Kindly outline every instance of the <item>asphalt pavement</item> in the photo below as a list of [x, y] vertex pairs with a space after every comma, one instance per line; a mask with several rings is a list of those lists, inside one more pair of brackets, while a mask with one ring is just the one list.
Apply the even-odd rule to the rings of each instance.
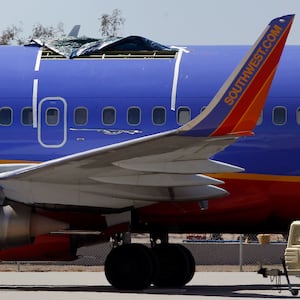
[[[128, 300], [143, 299], [157, 300], [166, 299], [192, 299], [191, 297], [198, 299], [246, 299], [289, 298], [293, 297], [287, 289], [285, 278], [281, 278], [281, 290], [276, 284], [276, 280], [270, 281], [270, 278], [264, 278], [254, 272], [197, 272], [191, 282], [185, 288], [171, 289], [159, 289], [154, 287], [141, 291], [127, 291], [119, 292], [112, 288], [106, 280], [103, 272], [0, 272], [0, 298], [12, 300], [17, 299], [27, 300], [44, 299], [62, 299], [66, 300], [70, 299], [74, 300], [79, 299], [99, 299], [103, 300], [110, 299], [124, 299]], [[291, 277], [291, 283], [300, 288], [300, 280], [296, 277]]]

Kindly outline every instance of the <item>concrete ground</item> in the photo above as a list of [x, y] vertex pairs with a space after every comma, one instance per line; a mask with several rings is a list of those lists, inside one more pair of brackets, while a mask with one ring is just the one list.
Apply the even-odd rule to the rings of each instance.
[[[133, 300], [142, 298], [147, 300], [176, 299], [190, 299], [195, 296], [198, 299], [249, 299], [281, 298], [292, 297], [287, 290], [285, 278], [282, 278], [282, 290], [276, 288], [275, 282], [270, 282], [270, 278], [264, 278], [254, 272], [197, 272], [189, 285], [183, 288], [175, 289], [159, 289], [152, 287], [142, 291], [119, 292], [113, 289], [107, 282], [103, 272], [0, 272], [0, 298], [12, 300], [17, 299], [27, 300], [44, 299], [62, 299], [66, 300], [70, 299], [74, 300], [79, 299], [99, 299], [103, 300], [110, 299], [120, 299]], [[300, 288], [300, 283], [298, 278], [292, 276], [291, 281]]]

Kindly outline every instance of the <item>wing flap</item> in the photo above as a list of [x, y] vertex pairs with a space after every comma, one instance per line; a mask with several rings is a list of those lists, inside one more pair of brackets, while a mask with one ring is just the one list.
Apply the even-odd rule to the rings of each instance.
[[237, 166], [232, 165], [220, 162], [213, 160], [186, 160], [166, 162], [162, 161], [163, 162], [152, 161], [154, 162], [143, 162], [143, 158], [135, 158], [130, 160], [124, 161], [119, 161], [114, 163], [116, 166], [130, 170], [145, 172], [151, 172], [171, 174], [190, 174], [207, 173], [212, 174], [221, 173], [225, 173], [240, 172], [245, 170]]
[[145, 186], [160, 187], [168, 187], [189, 186], [212, 185], [217, 185], [225, 182], [203, 175], [190, 175], [168, 174], [161, 174], [157, 173], [155, 174], [144, 174], [128, 176], [107, 176], [91, 177], [90, 179], [94, 180], [101, 183], [106, 183], [120, 185]]

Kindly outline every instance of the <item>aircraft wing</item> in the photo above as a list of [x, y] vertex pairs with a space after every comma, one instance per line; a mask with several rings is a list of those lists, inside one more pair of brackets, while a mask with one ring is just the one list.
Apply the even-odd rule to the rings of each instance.
[[137, 207], [160, 201], [177, 201], [206, 200], [226, 195], [226, 190], [214, 186], [222, 182], [202, 174], [206, 174], [243, 171], [238, 167], [211, 160], [210, 157], [232, 143], [241, 136], [250, 135], [260, 115], [273, 78], [293, 20], [293, 16], [286, 16], [272, 20], [263, 33], [240, 64], [236, 68], [204, 111], [195, 118], [180, 128], [68, 156], [14, 171], [0, 174], [0, 181], [5, 197], [13, 200], [30, 204], [41, 204], [90, 206], [114, 209], [121, 209], [132, 206]]
[[[2, 175], [0, 180], [6, 196], [11, 199], [24, 199], [24, 195], [28, 195], [27, 203], [43, 203], [42, 189], [46, 195], [60, 188], [73, 190], [74, 199], [60, 199], [59, 203], [68, 204], [119, 208], [133, 205], [132, 201], [155, 202], [172, 200], [176, 201], [208, 199], [214, 197], [222, 196], [227, 193], [222, 189], [209, 185], [222, 182], [206, 176], [194, 175], [200, 173], [211, 173], [240, 171], [243, 169], [217, 162], [208, 159], [210, 156], [234, 141], [235, 137], [209, 138], [200, 138], [196, 140], [192, 137], [180, 136], [174, 130], [134, 140], [73, 155], [43, 163], [38, 165]], [[88, 193], [92, 193], [98, 199], [93, 204], [84, 200], [89, 199]], [[101, 199], [110, 198], [109, 204], [102, 203]], [[114, 204], [113, 199], [117, 199], [118, 204]], [[69, 204], [67, 200], [71, 200]]]

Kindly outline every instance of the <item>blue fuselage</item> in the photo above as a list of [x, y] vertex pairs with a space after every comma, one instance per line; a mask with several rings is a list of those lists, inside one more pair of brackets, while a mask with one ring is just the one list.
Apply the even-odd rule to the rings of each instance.
[[[2, 163], [10, 161], [40, 162], [74, 153], [115, 143], [179, 127], [178, 112], [182, 108], [190, 111], [190, 118], [194, 118], [207, 105], [248, 50], [248, 46], [188, 46], [189, 53], [184, 52], [180, 64], [176, 93], [175, 110], [171, 110], [174, 78], [175, 58], [149, 58], [145, 59], [121, 58], [102, 59], [98, 58], [54, 59], [38, 58], [40, 48], [35, 46], [19, 47], [2, 46], [0, 50], [0, 137], [0, 159]], [[247, 173], [300, 176], [300, 140], [299, 136], [300, 118], [300, 94], [299, 90], [300, 78], [300, 46], [286, 46], [263, 113], [262, 122], [255, 128], [255, 136], [243, 138], [214, 157], [214, 159], [244, 167]], [[156, 119], [163, 111], [166, 115], [161, 121]], [[132, 121], [129, 117], [129, 110], [135, 111]], [[107, 114], [113, 113], [112, 121]]]

